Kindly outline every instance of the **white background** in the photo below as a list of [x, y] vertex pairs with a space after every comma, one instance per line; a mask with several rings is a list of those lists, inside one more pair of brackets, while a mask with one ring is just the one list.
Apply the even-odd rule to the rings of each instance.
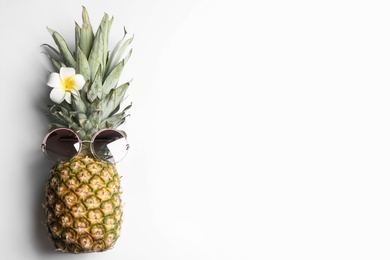
[[[106, 1], [0, 0], [0, 59], [1, 117], [0, 252], [1, 258], [13, 260], [76, 259], [236, 260], [266, 259], [390, 259], [390, 1], [364, 0], [291, 1], [207, 0], [114, 0]], [[45, 84], [51, 68], [39, 45], [46, 43], [55, 45], [45, 26], [58, 30], [70, 43], [74, 38], [74, 21], [81, 23], [81, 5], [86, 5], [95, 29], [104, 13], [115, 16], [111, 34], [112, 44], [121, 38], [124, 25], [130, 34], [134, 34], [133, 55], [121, 79], [122, 83], [133, 78], [127, 102], [133, 101], [131, 114], [123, 128], [127, 131], [132, 148], [126, 160], [118, 165], [124, 191], [125, 210], [122, 234], [114, 249], [103, 253], [79, 255], [57, 253], [47, 238], [41, 205], [44, 199], [44, 184], [51, 165], [40, 152], [40, 144], [49, 127], [46, 117], [49, 89]]]

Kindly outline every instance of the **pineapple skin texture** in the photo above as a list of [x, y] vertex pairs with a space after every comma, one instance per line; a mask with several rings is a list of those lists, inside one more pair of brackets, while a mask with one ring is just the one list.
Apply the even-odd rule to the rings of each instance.
[[120, 235], [122, 220], [123, 207], [121, 197], [120, 177], [117, 172], [115, 165], [107, 162], [97, 160], [92, 157], [86, 156], [79, 156], [71, 159], [70, 161], [59, 163], [52, 167], [49, 177], [46, 184], [46, 202], [45, 206], [46, 222], [50, 238], [53, 242], [56, 249], [62, 252], [77, 253], [100, 252], [108, 250], [112, 248]]

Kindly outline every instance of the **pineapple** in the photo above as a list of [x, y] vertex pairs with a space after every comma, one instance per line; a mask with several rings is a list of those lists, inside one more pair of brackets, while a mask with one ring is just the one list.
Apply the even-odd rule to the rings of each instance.
[[[46, 184], [46, 201], [45, 206], [46, 224], [50, 238], [53, 242], [56, 249], [60, 251], [74, 253], [99, 252], [111, 249], [120, 235], [123, 208], [122, 204], [120, 179], [115, 164], [95, 158], [90, 149], [90, 143], [83, 141], [81, 153], [67, 161], [57, 162], [52, 168]], [[97, 31], [93, 31], [86, 8], [82, 6], [82, 27], [75, 23], [75, 44], [73, 52], [67, 43], [59, 33], [49, 28], [49, 32], [53, 38], [57, 48], [44, 44], [46, 55], [51, 62], [56, 73], [60, 72], [61, 68], [73, 68], [76, 73], [82, 75], [85, 80], [85, 84], [76, 95], [72, 94], [72, 99], [67, 98], [59, 103], [50, 106], [49, 113], [52, 119], [49, 129], [67, 128], [73, 130], [81, 140], [90, 140], [100, 129], [115, 129], [124, 122], [131, 104], [120, 110], [130, 82], [119, 85], [118, 81], [122, 71], [132, 52], [128, 47], [131, 43], [133, 37], [127, 37], [126, 29], [122, 39], [115, 45], [113, 50], [109, 52], [108, 47], [109, 32], [113, 19], [104, 14]]]

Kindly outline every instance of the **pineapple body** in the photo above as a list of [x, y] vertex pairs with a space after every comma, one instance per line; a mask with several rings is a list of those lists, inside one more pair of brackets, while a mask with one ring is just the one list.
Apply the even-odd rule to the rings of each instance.
[[56, 164], [51, 170], [46, 186], [46, 202], [45, 209], [49, 235], [57, 250], [64, 252], [77, 253], [98, 252], [105, 251], [112, 248], [119, 236], [122, 222], [122, 207], [120, 179], [114, 164], [98, 161], [92, 157], [86, 156], [78, 156], [67, 162]]

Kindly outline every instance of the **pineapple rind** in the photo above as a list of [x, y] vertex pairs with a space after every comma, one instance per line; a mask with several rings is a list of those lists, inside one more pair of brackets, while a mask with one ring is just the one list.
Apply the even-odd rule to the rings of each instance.
[[82, 253], [100, 251], [105, 251], [111, 249], [120, 235], [120, 231], [122, 222], [123, 205], [120, 197], [121, 192], [120, 179], [116, 169], [115, 165], [96, 160], [90, 157], [79, 157], [74, 158], [68, 162], [60, 163], [56, 165], [52, 168], [51, 173], [46, 185], [46, 201], [45, 209], [47, 220], [47, 224], [49, 235], [57, 250], [64, 252], [77, 253]]

